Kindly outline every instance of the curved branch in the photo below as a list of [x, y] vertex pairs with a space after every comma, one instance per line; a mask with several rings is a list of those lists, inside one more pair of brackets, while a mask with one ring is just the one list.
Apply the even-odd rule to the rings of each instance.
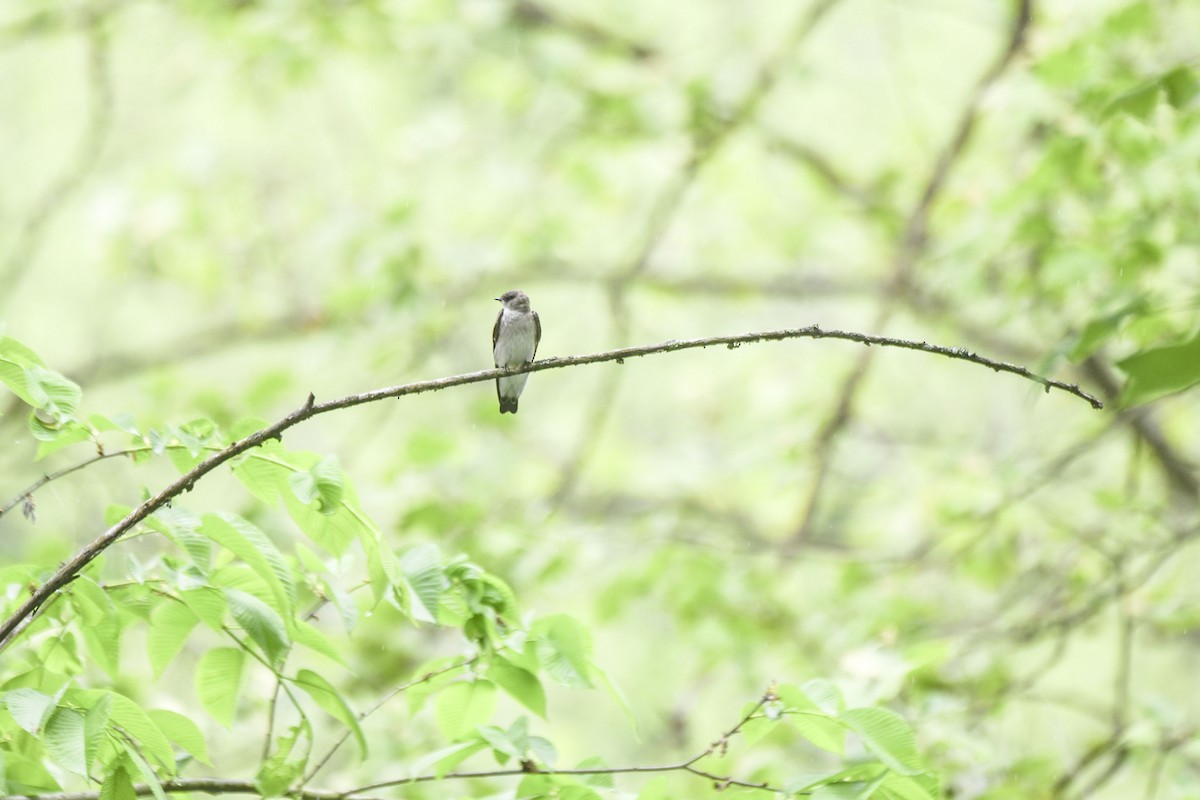
[[0, 625], [0, 650], [6, 648], [18, 632], [34, 618], [40, 608], [53, 594], [73, 580], [80, 571], [124, 534], [175, 498], [192, 489], [197, 481], [222, 464], [273, 439], [281, 439], [283, 431], [320, 414], [382, 400], [446, 389], [457, 386], [494, 380], [502, 376], [614, 361], [621, 364], [627, 358], [717, 346], [735, 349], [744, 344], [802, 338], [846, 340], [862, 344], [915, 350], [978, 364], [999, 372], [1008, 372], [1040, 384], [1047, 390], [1058, 389], [1085, 400], [1098, 410], [1103, 407], [1102, 402], [1075, 385], [1041, 376], [1024, 367], [987, 358], [962, 348], [934, 345], [924, 342], [835, 330], [824, 330], [815, 325], [810, 327], [683, 340], [673, 340], [658, 344], [623, 348], [592, 354], [551, 358], [510, 369], [496, 368], [369, 391], [318, 404], [311, 393], [304, 405], [273, 424], [235, 442], [199, 464], [141, 504], [61, 567]]

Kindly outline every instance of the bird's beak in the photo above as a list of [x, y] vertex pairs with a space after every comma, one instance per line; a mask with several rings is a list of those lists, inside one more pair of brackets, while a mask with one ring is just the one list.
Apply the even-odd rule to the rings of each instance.
[[501, 299], [502, 298], [497, 297], [493, 299], [499, 302], [502, 302]]

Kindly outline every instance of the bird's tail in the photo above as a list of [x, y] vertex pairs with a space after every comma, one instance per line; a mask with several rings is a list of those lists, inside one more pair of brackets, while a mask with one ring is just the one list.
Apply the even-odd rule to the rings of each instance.
[[500, 397], [499, 400], [501, 414], [508, 413], [517, 413], [518, 407], [518, 398], [512, 398]]

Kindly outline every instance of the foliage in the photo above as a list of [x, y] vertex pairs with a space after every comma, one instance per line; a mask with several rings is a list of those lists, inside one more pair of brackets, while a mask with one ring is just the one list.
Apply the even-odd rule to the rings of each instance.
[[[0, 11], [6, 185], [0, 189], [0, 272], [6, 291], [0, 358], [8, 502], [0, 507], [0, 623], [13, 622], [0, 654], [0, 794], [102, 800], [208, 792], [326, 800], [338, 796], [693, 797], [1190, 797], [1197, 779], [1197, 703], [1185, 665], [1195, 658], [1196, 386], [1200, 381], [1195, 279], [1200, 258], [1200, 58], [1196, 4], [1171, 1], [727, 4], [479, 2], [14, 2]], [[672, 339], [818, 324], [953, 346], [1064, 378], [1106, 398], [1103, 413], [1064, 395], [1022, 395], [1019, 381], [943, 358], [830, 341], [797, 341], [535, 373], [515, 419], [499, 419], [490, 392], [469, 386], [338, 410], [268, 438], [260, 433], [305, 401], [485, 367], [494, 295], [516, 285], [528, 291], [546, 327], [540, 357]], [[264, 439], [225, 462], [219, 454], [258, 433]]]

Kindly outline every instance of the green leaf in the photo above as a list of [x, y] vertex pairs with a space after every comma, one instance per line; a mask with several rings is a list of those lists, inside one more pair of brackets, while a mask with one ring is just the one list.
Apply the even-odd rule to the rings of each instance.
[[461, 681], [450, 685], [439, 694], [436, 705], [436, 718], [439, 728], [447, 739], [455, 741], [471, 730], [490, 719], [495, 710], [496, 694], [494, 685], [488, 680], [476, 680], [474, 681]]
[[199, 621], [199, 617], [185, 604], [168, 600], [157, 605], [151, 615], [151, 625], [147, 638], [147, 653], [156, 677], [160, 677], [165, 669], [179, 653], [191, 632]]
[[10, 337], [1, 337], [0, 342], [0, 380], [15, 394], [28, 405], [36, 407], [37, 403], [27, 387], [26, 367], [45, 366], [41, 359], [31, 350]]
[[306, 505], [314, 505], [321, 514], [332, 515], [341, 503], [344, 490], [344, 477], [336, 456], [329, 455], [325, 457], [305, 471], [295, 472], [288, 476], [288, 483], [295, 497]]
[[169, 740], [203, 763], [211, 765], [206, 743], [202, 733], [199, 728], [190, 718], [169, 710], [155, 709], [147, 711], [148, 716]]
[[[275, 503], [284, 487], [292, 470], [280, 462], [278, 456], [283, 453], [282, 447], [276, 442], [268, 442], [256, 451], [250, 453], [242, 460], [232, 467], [233, 473], [254, 496], [266, 504], [271, 505]], [[236, 425], [232, 435], [237, 436], [238, 430]], [[262, 427], [267, 427], [267, 423], [263, 421]]]
[[54, 423], [63, 423], [71, 420], [78, 409], [82, 396], [81, 387], [58, 373], [40, 366], [34, 365], [25, 368], [26, 389], [34, 407], [48, 415]]
[[478, 739], [473, 739], [468, 741], [454, 744], [448, 747], [437, 750], [428, 754], [416, 761], [412, 768], [412, 774], [421, 774], [431, 769], [441, 778], [460, 763], [481, 750], [487, 747], [486, 743]]
[[573, 688], [594, 688], [591, 679], [591, 663], [592, 643], [587, 631], [574, 619], [566, 615], [553, 615], [537, 620], [531, 630], [531, 641], [540, 663], [550, 676], [563, 685]]
[[829, 681], [822, 679], [813, 679], [802, 685], [801, 690], [806, 697], [820, 710], [828, 715], [835, 716], [841, 713], [846, 706], [840, 691], [836, 685]]
[[289, 623], [289, 635], [293, 642], [323, 655], [344, 666], [348, 666], [342, 651], [333, 642], [314, 626], [300, 619], [291, 619]]
[[75, 421], [70, 421], [56, 428], [41, 428], [42, 433], [50, 438], [45, 438], [41, 435], [37, 436], [39, 443], [35, 458], [35, 460], [40, 460], [62, 449], [74, 444], [91, 439], [93, 434], [92, 430], [87, 426]]
[[1104, 109], [1101, 114], [1102, 119], [1118, 114], [1124, 114], [1143, 122], [1147, 121], [1157, 107], [1161, 87], [1157, 81], [1135, 88], [1113, 99]]
[[1142, 297], [1129, 303], [1112, 313], [1090, 320], [1078, 335], [1067, 356], [1073, 362], [1078, 363], [1091, 355], [1111, 338], [1125, 320], [1131, 316], [1145, 313], [1146, 305]]
[[[807, 740], [817, 747], [839, 755], [844, 752], [845, 731], [825, 710], [818, 706], [809, 693], [794, 685], [786, 684], [778, 687], [777, 694], [782, 702], [787, 721]], [[831, 691], [836, 692], [836, 687], [826, 682], [810, 682], [813, 694], [820, 698], [825, 707], [836, 709], [841, 695], [833, 695]]]
[[42, 739], [50, 756], [63, 768], [78, 775], [86, 775], [88, 766], [85, 725], [85, 716], [75, 709], [59, 707], [51, 715], [47, 721]]
[[916, 750], [915, 738], [908, 724], [894, 712], [880, 708], [859, 708], [846, 711], [838, 718], [844, 725], [858, 735], [868, 749], [887, 767], [903, 775], [912, 775], [922, 771], [922, 766]]
[[53, 712], [56, 704], [53, 698], [39, 691], [29, 688], [21, 688], [4, 693], [4, 704], [13, 718], [22, 729], [35, 736], [39, 734], [44, 724]]
[[306, 720], [302, 724], [292, 727], [289, 734], [277, 738], [275, 750], [263, 763], [255, 779], [255, 785], [261, 797], [267, 798], [284, 796], [291, 785], [302, 776], [307, 763], [307, 757], [292, 758], [292, 753], [302, 732], [306, 733], [311, 741], [311, 733]]
[[936, 778], [927, 775], [907, 776], [890, 773], [884, 777], [875, 796], [883, 800], [939, 800], [944, 796]]
[[400, 558], [400, 566], [412, 595], [416, 600], [411, 609], [411, 615], [416, 620], [433, 624], [437, 618], [440, 596], [450, 585], [445, 573], [444, 561], [438, 548], [431, 544], [420, 544], [406, 550]]
[[1200, 91], [1200, 83], [1194, 71], [1186, 67], [1180, 66], [1163, 75], [1161, 82], [1170, 105], [1176, 109], [1181, 109], [1188, 105]]
[[133, 781], [129, 773], [123, 765], [118, 765], [109, 771], [102, 784], [100, 792], [99, 800], [137, 800], [137, 796]]
[[1133, 407], [1165, 395], [1184, 390], [1200, 383], [1200, 333], [1187, 342], [1149, 349], [1118, 361], [1117, 365], [1129, 378], [1121, 393], [1121, 404], [1125, 407]]
[[233, 514], [204, 514], [200, 532], [237, 556], [267, 583], [276, 601], [276, 610], [282, 615], [290, 615], [294, 601], [294, 585], [292, 573], [281, 553], [265, 534], [249, 522]]
[[118, 614], [114, 613], [98, 621], [81, 626], [81, 632], [92, 660], [114, 679], [120, 677], [120, 650], [121, 628]]
[[377, 531], [347, 485], [341, 502], [326, 514], [313, 506], [304, 504], [289, 491], [283, 494], [284, 506], [295, 523], [309, 538], [323, 549], [336, 556], [342, 556], [354, 541], [377, 535]]
[[233, 721], [245, 664], [245, 655], [242, 650], [233, 648], [215, 648], [207, 652], [201, 657], [197, 666], [195, 679], [197, 692], [201, 704], [211, 717], [228, 728]]
[[208, 586], [180, 592], [180, 598], [193, 613], [215, 631], [222, 631], [227, 607], [225, 597], [220, 590]]
[[168, 740], [143, 709], [131, 699], [119, 693], [113, 692], [105, 692], [112, 697], [112, 705], [109, 716], [110, 721], [135, 740], [140, 750], [152, 758], [169, 773], [173, 774], [176, 767], [174, 752]]
[[522, 759], [526, 749], [510, 739], [506, 731], [491, 725], [479, 725], [478, 730], [491, 747], [498, 763], [502, 765], [507, 763], [508, 758]]
[[546, 718], [546, 698], [544, 688], [536, 675], [498, 656], [492, 660], [487, 671], [487, 676], [524, 706], [544, 719]]
[[89, 768], [97, 756], [105, 740], [113, 702], [113, 695], [109, 692], [104, 692], [86, 709], [85, 722], [85, 736], [86, 758]]
[[290, 646], [285, 624], [281, 616], [258, 598], [244, 591], [230, 588], [224, 591], [232, 615], [238, 624], [260, 648], [272, 665], [278, 665]]
[[358, 718], [335, 688], [319, 674], [307, 669], [301, 669], [295, 679], [295, 684], [307, 693], [322, 709], [349, 728], [354, 734], [361, 758], [366, 759], [368, 752], [367, 742], [359, 724]]
[[362, 537], [361, 541], [366, 557], [371, 586], [376, 604], [385, 596], [392, 587], [405, 585], [406, 581], [395, 554], [377, 534], [371, 533]]
[[137, 748], [126, 742], [124, 747], [127, 763], [134, 765], [135, 769], [141, 776], [143, 780], [149, 787], [156, 800], [167, 800], [156, 773]]

